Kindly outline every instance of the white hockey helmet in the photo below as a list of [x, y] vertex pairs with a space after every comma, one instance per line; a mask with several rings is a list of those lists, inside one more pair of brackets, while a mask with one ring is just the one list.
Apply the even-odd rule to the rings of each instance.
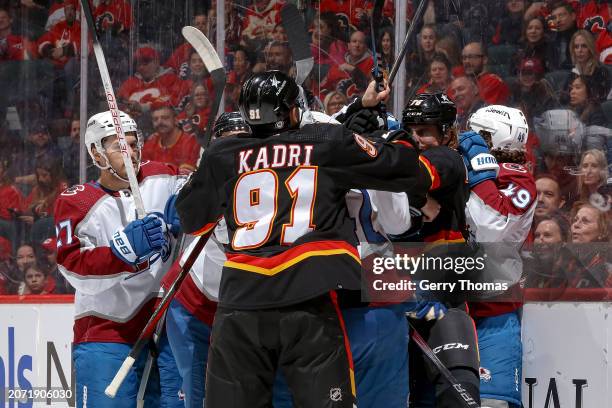
[[[110, 162], [106, 156], [104, 147], [102, 145], [102, 140], [107, 137], [112, 136], [117, 134], [114, 124], [112, 115], [110, 111], [106, 111], [94, 115], [88, 120], [85, 135], [85, 143], [89, 154], [96, 166], [103, 170], [110, 169]], [[119, 116], [121, 120], [121, 125], [124, 133], [136, 132], [138, 143], [142, 143], [142, 139], [136, 123], [127, 113], [119, 110]], [[107, 165], [103, 166], [96, 162], [93, 154], [92, 145], [95, 146], [96, 150], [103, 156], [106, 161]], [[125, 180], [119, 176], [114, 172], [120, 179]]]
[[522, 111], [518, 109], [500, 105], [491, 105], [478, 109], [475, 113], [471, 115], [468, 121], [468, 127], [476, 132], [485, 131], [491, 133], [492, 145], [492, 149], [522, 150], [527, 141], [529, 128], [527, 121]]

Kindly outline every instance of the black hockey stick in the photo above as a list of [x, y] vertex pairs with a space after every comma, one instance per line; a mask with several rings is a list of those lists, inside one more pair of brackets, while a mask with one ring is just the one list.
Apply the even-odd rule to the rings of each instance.
[[206, 233], [200, 236], [181, 269], [177, 277], [163, 297], [158, 306], [148, 321], [133, 347], [131, 349], [129, 354], [124, 361], [112, 381], [105, 390], [105, 394], [114, 399], [119, 388], [127, 376], [130, 370], [144, 348], [149, 342], [155, 331], [158, 323], [164, 315], [182, 282], [188, 274], [191, 268], [214, 230], [214, 225]]
[[461, 398], [462, 404], [465, 408], [478, 408], [479, 406], [475, 399], [470, 394], [460, 383], [436, 355], [419, 333], [413, 325], [409, 322], [411, 329], [411, 338], [421, 350], [437, 368], [440, 372], [450, 383], [453, 388]]
[[[377, 32], [374, 28], [374, 20], [380, 22], [382, 18], [382, 10], [384, 6], [384, 0], [376, 0], [370, 19], [370, 31], [374, 64], [372, 71], [372, 76], [376, 83], [376, 91], [380, 93], [384, 90], [384, 79], [382, 71], [380, 70], [377, 50], [376, 45]], [[385, 101], [381, 101], [378, 106], [379, 111], [384, 123], [384, 129], [388, 130], [386, 107]]]
[[295, 80], [298, 85], [301, 85], [309, 75], [314, 65], [314, 59], [311, 54], [310, 43], [304, 20], [295, 5], [288, 3], [281, 10], [281, 23], [287, 35], [290, 48], [295, 62], [296, 70], [296, 75]]
[[[163, 297], [139, 336], [122, 365], [105, 391], [106, 395], [113, 398], [136, 360], [153, 335], [159, 322], [163, 317], [171, 302], [180, 286], [189, 273], [193, 265], [215, 228], [216, 224], [211, 226], [205, 233], [200, 236], [186, 260], [179, 273]], [[225, 71], [215, 50], [203, 33], [193, 27], [187, 26], [182, 29], [183, 35], [198, 53], [212, 76], [215, 89], [215, 97], [212, 107], [202, 147], [206, 148], [210, 142], [214, 120], [220, 105], [226, 80]]]
[[182, 28], [182, 33], [185, 38], [198, 53], [211, 76], [214, 90], [214, 97], [211, 111], [208, 120], [203, 140], [201, 140], [201, 146], [206, 148], [210, 142], [214, 123], [221, 103], [224, 90], [226, 83], [226, 73], [222, 63], [215, 49], [203, 33], [195, 27], [186, 26]]
[[389, 75], [388, 82], [389, 88], [393, 82], [398, 70], [401, 63], [404, 58], [408, 48], [409, 42], [412, 36], [416, 29], [417, 24], [419, 23], [426, 9], [425, 4], [429, 2], [422, 0], [416, 10], [413, 18], [405, 37], [401, 47], [400, 53], [393, 65], [391, 71]]
[[145, 210], [137, 179], [136, 174], [129, 152], [124, 132], [122, 127], [116, 98], [113, 89], [112, 84], [102, 48], [96, 31], [96, 27], [88, 0], [81, 0], [83, 11], [93, 39], [93, 48], [103, 85], [108, 106], [114, 121], [114, 125], [122, 157], [128, 178], [131, 191], [134, 198], [134, 203], [136, 208], [137, 218], [143, 218], [145, 215]]

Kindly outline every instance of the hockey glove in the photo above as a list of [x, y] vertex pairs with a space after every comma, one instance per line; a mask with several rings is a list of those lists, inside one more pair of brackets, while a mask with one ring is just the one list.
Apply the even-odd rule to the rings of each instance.
[[380, 129], [384, 126], [384, 122], [377, 111], [370, 109], [362, 109], [350, 116], [349, 116], [343, 124], [347, 128], [360, 135], [367, 135]]
[[468, 182], [471, 189], [478, 184], [486, 180], [492, 180], [496, 179], [499, 170], [499, 166], [494, 156], [490, 154], [487, 144], [480, 134], [472, 131], [468, 131], [460, 134], [458, 151], [462, 155], [464, 163], [468, 171]]
[[169, 230], [175, 237], [180, 233], [181, 229], [180, 220], [176, 208], [176, 203], [177, 195], [175, 194], [170, 196], [166, 203], [164, 210], [163, 218], [166, 223]]
[[425, 319], [426, 321], [442, 319], [445, 315], [449, 309], [442, 303], [423, 299], [417, 302], [416, 303], [413, 310], [407, 313], [409, 317], [417, 319]]
[[163, 221], [158, 216], [149, 214], [142, 219], [135, 220], [130, 223], [122, 230], [118, 230], [111, 238], [110, 246], [113, 253], [122, 260], [127, 263], [133, 265], [137, 265], [154, 254], [163, 251], [167, 246], [167, 242], [164, 236], [163, 225]]

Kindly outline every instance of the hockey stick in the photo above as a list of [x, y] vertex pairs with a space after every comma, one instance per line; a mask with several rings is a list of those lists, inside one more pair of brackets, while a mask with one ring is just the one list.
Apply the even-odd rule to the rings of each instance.
[[130, 370], [143, 349], [148, 344], [151, 337], [156, 329], [158, 322], [161, 320], [180, 286], [186, 277], [210, 236], [214, 230], [214, 226], [212, 226], [209, 231], [199, 237], [197, 242], [187, 258], [177, 277], [168, 290], [153, 313], [134, 345], [110, 384], [105, 388], [105, 394], [114, 399], [119, 388], [127, 376]]
[[461, 398], [462, 406], [469, 408], [478, 408], [479, 406], [477, 402], [459, 382], [440, 360], [419, 333], [413, 325], [409, 322], [411, 329], [411, 337], [421, 350], [438, 369], [443, 376], [448, 380], [453, 388]]
[[210, 142], [212, 133], [213, 125], [220, 107], [224, 90], [226, 83], [226, 73], [224, 68], [215, 49], [203, 33], [195, 27], [190, 26], [186, 26], [182, 28], [182, 33], [185, 38], [198, 53], [211, 76], [213, 82], [214, 96], [211, 112], [207, 123], [205, 133], [200, 146], [206, 148]]
[[296, 75], [295, 80], [298, 85], [301, 85], [309, 75], [314, 65], [314, 59], [311, 53], [309, 43], [310, 43], [304, 20], [295, 5], [288, 3], [281, 10], [281, 23], [287, 35], [290, 48], [295, 62], [296, 70]]
[[[370, 19], [370, 31], [374, 64], [372, 71], [372, 76], [376, 83], [376, 91], [381, 93], [384, 89], [384, 81], [383, 74], [379, 67], [378, 55], [376, 47], [376, 40], [377, 36], [374, 27], [374, 20], [380, 21], [382, 17], [382, 10], [384, 6], [384, 0], [376, 0]], [[386, 107], [385, 101], [381, 101], [378, 106], [378, 109], [382, 117], [384, 124], [384, 129], [388, 130]]]
[[398, 56], [393, 65], [391, 71], [389, 75], [388, 82], [389, 87], [391, 87], [398, 70], [401, 63], [404, 58], [407, 51], [410, 39], [412, 35], [416, 28], [417, 24], [420, 20], [426, 10], [425, 5], [428, 1], [421, 1], [415, 12], [413, 19], [407, 32], [401, 47], [400, 55]]
[[[154, 354], [155, 350], [151, 350], [150, 349], [149, 355], [145, 364], [140, 384], [137, 395], [137, 408], [144, 408], [145, 395], [147, 386], [151, 371], [153, 367]], [[155, 349], [158, 345], [162, 330], [163, 330], [165, 313], [163, 317], [157, 322], [156, 329], [153, 335], [153, 348]]]
[[[215, 228], [216, 224], [200, 236], [186, 260], [179, 273], [163, 297], [139, 336], [122, 365], [105, 391], [106, 395], [113, 398], [144, 347], [148, 343], [160, 320], [161, 320], [180, 286], [188, 274], [190, 270]], [[226, 80], [225, 71], [215, 50], [203, 33], [194, 27], [186, 26], [182, 31], [185, 38], [194, 48], [200, 56], [212, 77], [215, 88], [215, 96], [205, 134], [203, 148], [207, 147], [211, 139], [213, 121], [219, 108]]]
[[105, 92], [107, 103], [113, 119], [118, 141], [124, 164], [127, 174], [131, 191], [134, 197], [137, 218], [142, 218], [146, 215], [143, 202], [135, 172], [130, 155], [124, 132], [122, 127], [116, 100], [104, 55], [96, 30], [91, 9], [88, 0], [81, 0], [83, 11], [93, 39], [93, 48]]

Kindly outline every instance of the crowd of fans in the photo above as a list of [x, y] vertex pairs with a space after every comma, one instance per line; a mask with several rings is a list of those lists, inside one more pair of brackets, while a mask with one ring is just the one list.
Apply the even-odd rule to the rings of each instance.
[[[365, 89], [375, 64], [388, 73], [395, 60], [395, 15], [397, 5], [407, 5], [408, 25], [420, 1], [428, 2], [406, 58], [406, 85], [403, 91], [407, 100], [419, 92], [445, 91], [458, 107], [457, 131], [465, 130], [470, 114], [487, 104], [504, 104], [522, 109], [529, 121], [527, 161], [537, 180], [538, 199], [527, 268], [566, 264], [560, 245], [600, 243], [578, 263], [598, 270], [595, 281], [574, 283], [579, 286], [608, 285], [605, 247], [610, 241], [610, 207], [612, 203], [609, 168], [612, 157], [612, 35], [612, 4], [603, 0], [560, 1], [496, 0], [460, 2], [448, 0], [386, 1], [372, 33], [370, 22], [374, 2], [369, 0], [310, 1], [300, 2], [310, 36], [315, 66], [304, 84], [312, 107], [332, 114]], [[81, 35], [79, 3], [75, 0], [0, 0], [0, 83], [4, 84], [0, 104], [0, 294], [53, 293], [69, 291], [58, 273], [53, 257], [55, 226], [50, 216], [56, 198], [66, 187], [79, 182], [79, 107]], [[168, 162], [193, 171], [199, 155], [198, 145], [210, 114], [212, 83], [201, 58], [180, 38], [181, 25], [192, 24], [212, 39], [216, 39], [216, 4], [208, 1], [162, 2], [93, 0], [94, 17], [121, 108], [135, 118], [144, 136], [143, 158]], [[252, 73], [274, 68], [292, 74], [292, 55], [280, 17], [281, 0], [242, 0], [225, 3], [226, 111], [236, 110], [241, 85]], [[105, 109], [105, 100], [89, 43], [88, 115]], [[89, 163], [87, 180], [96, 179], [96, 169]]]

